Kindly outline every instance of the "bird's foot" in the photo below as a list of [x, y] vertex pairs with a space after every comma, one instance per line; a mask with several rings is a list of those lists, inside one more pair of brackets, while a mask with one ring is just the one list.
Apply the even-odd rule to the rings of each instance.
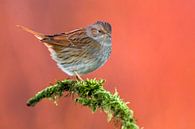
[[76, 72], [75, 71], [76, 79], [79, 81], [83, 81], [83, 80], [80, 75]]

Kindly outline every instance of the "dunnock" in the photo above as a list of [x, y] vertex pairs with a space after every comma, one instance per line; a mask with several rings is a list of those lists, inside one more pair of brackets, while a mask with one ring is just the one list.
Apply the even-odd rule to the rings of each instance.
[[72, 76], [76, 75], [80, 78], [79, 74], [80, 75], [86, 74], [91, 72], [95, 70], [105, 64], [109, 57], [110, 56], [112, 43], [111, 42], [111, 26], [108, 22], [97, 21], [97, 22], [93, 24], [83, 28], [78, 29], [68, 32], [51, 35], [47, 35], [33, 31], [30, 29], [23, 26], [18, 25], [18, 28], [19, 27], [26, 31], [31, 33], [42, 42], [47, 46], [51, 54], [51, 56], [57, 63], [60, 69], [69, 75]]

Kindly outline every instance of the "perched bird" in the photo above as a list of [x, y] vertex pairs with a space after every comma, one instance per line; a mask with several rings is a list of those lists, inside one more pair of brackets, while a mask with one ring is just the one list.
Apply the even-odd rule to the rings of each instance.
[[86, 74], [91, 72], [95, 70], [105, 64], [105, 63], [108, 59], [111, 53], [111, 49], [112, 45], [111, 40], [111, 26], [108, 22], [98, 21], [97, 22], [86, 27], [85, 27], [68, 32], [50, 35], [46, 35], [41, 33], [36, 32], [30, 29], [23, 26], [17, 25], [19, 27], [28, 32], [32, 33], [33, 35], [47, 46], [53, 60], [55, 60], [59, 68], [67, 74], [71, 76], [77, 75], [76, 76], [81, 79], [80, 75]]

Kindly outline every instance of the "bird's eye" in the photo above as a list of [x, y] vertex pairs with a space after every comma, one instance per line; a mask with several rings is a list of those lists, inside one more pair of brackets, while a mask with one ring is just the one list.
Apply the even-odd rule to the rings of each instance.
[[98, 30], [99, 33], [105, 33], [101, 30]]

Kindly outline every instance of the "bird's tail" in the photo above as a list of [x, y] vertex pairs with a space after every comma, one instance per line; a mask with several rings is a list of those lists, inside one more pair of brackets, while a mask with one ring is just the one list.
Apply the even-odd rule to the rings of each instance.
[[46, 36], [44, 34], [37, 32], [34, 31], [26, 27], [19, 25], [16, 26], [20, 28], [21, 28], [21, 29], [30, 33], [34, 35], [37, 39], [41, 40], [45, 38]]

